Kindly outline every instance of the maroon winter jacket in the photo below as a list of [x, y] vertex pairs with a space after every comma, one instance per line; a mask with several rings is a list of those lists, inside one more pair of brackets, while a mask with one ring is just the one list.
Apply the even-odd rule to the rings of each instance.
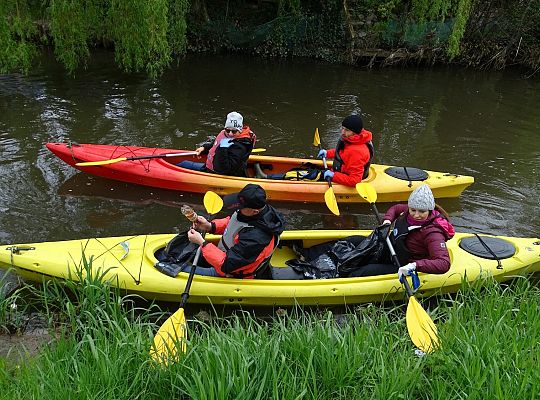
[[[422, 228], [410, 232], [405, 239], [405, 244], [410, 253], [411, 257], [410, 262], [416, 262], [416, 271], [426, 273], [441, 274], [446, 273], [449, 269], [451, 264], [449, 254], [445, 242], [454, 236], [455, 230], [449, 221], [442, 217], [438, 211], [434, 210], [430, 214], [424, 223]], [[391, 207], [384, 216], [384, 219], [393, 221], [402, 214], [408, 215], [408, 204], [398, 204]], [[434, 222], [426, 223], [432, 221]]]

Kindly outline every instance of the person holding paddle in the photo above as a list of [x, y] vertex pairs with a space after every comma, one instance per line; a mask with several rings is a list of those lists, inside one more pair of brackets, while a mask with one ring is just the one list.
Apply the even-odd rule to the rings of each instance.
[[369, 173], [369, 169], [374, 153], [374, 148], [372, 142], [372, 133], [363, 128], [363, 122], [360, 115], [353, 114], [348, 116], [342, 121], [341, 132], [341, 136], [338, 141], [335, 149], [321, 149], [316, 157], [321, 158], [334, 158], [332, 169], [327, 169], [324, 173], [324, 180], [330, 180], [335, 183], [353, 187], [367, 177]]
[[248, 159], [256, 141], [256, 136], [247, 125], [243, 125], [243, 118], [241, 114], [237, 112], [230, 112], [227, 116], [224, 128], [217, 136], [214, 140], [206, 142], [195, 150], [198, 156], [207, 155], [207, 159], [205, 163], [200, 163], [186, 160], [176, 165], [184, 168], [230, 176], [236, 176], [245, 177]]
[[[225, 196], [224, 201], [225, 208], [236, 210], [231, 216], [221, 219], [207, 220], [199, 215], [188, 233], [189, 241], [201, 246], [204, 261], [209, 268], [197, 267], [195, 274], [210, 276], [240, 278], [253, 278], [260, 274], [267, 265], [279, 241], [279, 235], [283, 232], [285, 222], [283, 216], [266, 202], [266, 193], [261, 186], [254, 184], [248, 184], [238, 193]], [[216, 234], [222, 234], [222, 238], [217, 245], [207, 242], [196, 229]]]
[[366, 276], [388, 274], [397, 272], [399, 277], [411, 275], [414, 271], [435, 274], [443, 274], [449, 270], [451, 262], [445, 242], [454, 237], [455, 231], [445, 210], [436, 204], [430, 187], [424, 183], [415, 189], [409, 197], [407, 204], [396, 204], [387, 211], [383, 218], [383, 225], [393, 225], [389, 236], [401, 266], [397, 268], [393, 263], [383, 264], [370, 264], [359, 268], [351, 273], [350, 276]]

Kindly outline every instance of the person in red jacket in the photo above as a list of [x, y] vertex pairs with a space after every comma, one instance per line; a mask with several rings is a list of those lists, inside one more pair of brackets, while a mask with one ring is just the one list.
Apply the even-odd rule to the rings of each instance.
[[392, 264], [370, 264], [355, 271], [349, 276], [368, 276], [393, 273], [397, 272], [400, 279], [404, 275], [409, 275], [415, 271], [436, 274], [444, 274], [449, 270], [451, 262], [445, 242], [454, 237], [455, 231], [444, 209], [435, 203], [432, 192], [428, 185], [422, 184], [411, 193], [407, 204], [396, 204], [389, 209], [384, 216], [383, 224], [394, 224], [390, 233], [390, 238], [400, 262], [401, 267], [399, 269]]
[[[267, 266], [279, 240], [279, 235], [283, 232], [285, 223], [281, 214], [266, 202], [266, 193], [261, 186], [254, 184], [248, 184], [239, 193], [224, 196], [224, 207], [237, 210], [230, 216], [225, 218], [208, 221], [200, 215], [187, 235], [190, 242], [200, 245], [204, 260], [201, 264], [211, 268], [197, 267], [195, 273], [201, 275], [222, 277], [245, 278], [253, 278], [261, 272]], [[222, 238], [217, 245], [205, 241], [201, 234], [195, 228], [215, 234], [221, 234]], [[189, 271], [190, 266], [185, 270]]]
[[364, 179], [369, 175], [369, 167], [373, 158], [374, 152], [374, 148], [372, 142], [372, 133], [363, 128], [363, 122], [361, 116], [353, 114], [348, 116], [342, 121], [341, 136], [337, 143], [336, 148], [327, 150], [323, 149], [319, 151], [318, 158], [333, 158], [333, 167], [324, 172], [324, 179], [340, 184], [353, 187]]

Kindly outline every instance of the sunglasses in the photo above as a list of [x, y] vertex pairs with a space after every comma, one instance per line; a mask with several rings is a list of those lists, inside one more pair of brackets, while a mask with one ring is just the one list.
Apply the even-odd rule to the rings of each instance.
[[228, 133], [237, 133], [240, 131], [236, 129], [226, 129], [224, 130]]

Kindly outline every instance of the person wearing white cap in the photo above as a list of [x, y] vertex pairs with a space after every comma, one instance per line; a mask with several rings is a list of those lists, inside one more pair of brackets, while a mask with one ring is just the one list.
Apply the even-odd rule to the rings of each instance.
[[403, 275], [410, 275], [415, 271], [436, 274], [442, 274], [447, 272], [451, 264], [446, 242], [454, 236], [455, 231], [445, 210], [436, 204], [430, 187], [423, 183], [410, 194], [407, 204], [396, 204], [389, 209], [384, 216], [383, 224], [393, 224], [389, 235], [401, 265], [399, 269], [390, 262], [386, 264], [375, 264], [364, 266], [353, 272], [350, 276], [364, 276], [388, 274], [397, 272], [400, 279]]
[[207, 155], [206, 163], [199, 163], [185, 160], [177, 165], [181, 167], [195, 170], [231, 176], [246, 176], [247, 161], [254, 146], [256, 141], [256, 136], [247, 125], [243, 125], [243, 118], [240, 113], [233, 111], [228, 114], [225, 123], [224, 128], [217, 136], [214, 140], [204, 143], [195, 150], [198, 156]]

